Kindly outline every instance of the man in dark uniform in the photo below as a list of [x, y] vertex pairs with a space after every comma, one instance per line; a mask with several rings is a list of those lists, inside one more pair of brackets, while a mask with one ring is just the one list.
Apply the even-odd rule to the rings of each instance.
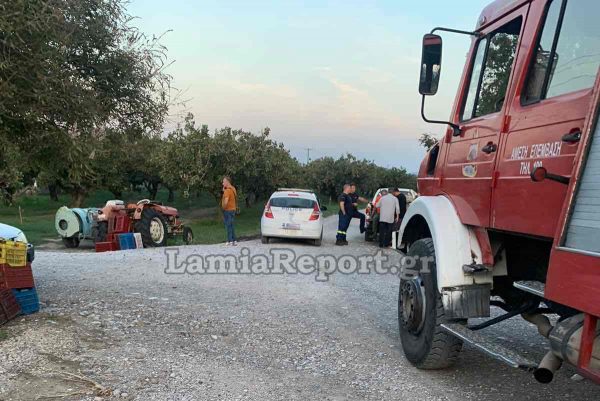
[[356, 194], [356, 184], [351, 182], [350, 187], [351, 192], [350, 195], [352, 199], [352, 207], [351, 218], [360, 218], [360, 232], [361, 234], [365, 232], [365, 215], [358, 211], [358, 202], [368, 203], [368, 200]]
[[345, 184], [343, 188], [343, 192], [338, 198], [339, 205], [340, 207], [338, 228], [336, 237], [336, 241], [335, 245], [347, 245], [346, 235], [352, 216], [350, 215], [352, 212], [352, 199], [350, 195], [351, 188], [349, 184]]

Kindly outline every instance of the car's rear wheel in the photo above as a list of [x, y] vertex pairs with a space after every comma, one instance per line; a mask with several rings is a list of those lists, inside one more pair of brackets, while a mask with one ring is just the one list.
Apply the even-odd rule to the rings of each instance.
[[268, 244], [270, 239], [269, 237], [265, 236], [261, 236], [261, 243], [264, 244]]
[[437, 286], [435, 251], [432, 239], [427, 238], [418, 240], [411, 245], [408, 256], [415, 258], [416, 265], [411, 271], [413, 278], [407, 278], [407, 272], [403, 272], [400, 284], [398, 302], [398, 316], [401, 341], [406, 358], [415, 366], [422, 369], [440, 369], [448, 367], [455, 363], [462, 348], [462, 341], [442, 330], [441, 324], [446, 321], [442, 302]]
[[321, 246], [322, 244], [323, 232], [321, 232], [321, 234], [320, 238], [313, 240], [314, 245], [317, 246]]

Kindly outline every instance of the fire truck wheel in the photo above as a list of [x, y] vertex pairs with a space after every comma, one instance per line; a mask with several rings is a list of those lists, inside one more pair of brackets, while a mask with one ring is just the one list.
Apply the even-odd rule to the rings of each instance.
[[80, 241], [78, 237], [76, 236], [72, 237], [66, 238], [62, 238], [62, 241], [66, 248], [77, 248], [79, 245]]
[[108, 222], [106, 221], [100, 221], [102, 222], [98, 222], [97, 228], [95, 234], [94, 242], [105, 242], [107, 237], [108, 231]]
[[[398, 316], [401, 341], [406, 358], [415, 366], [422, 369], [442, 369], [451, 366], [456, 360], [462, 348], [462, 341], [442, 330], [440, 326], [444, 321], [444, 311], [440, 295], [437, 288], [435, 253], [434, 245], [432, 239], [426, 238], [414, 242], [410, 247], [408, 256], [415, 257], [415, 266], [410, 270], [414, 272], [413, 278], [401, 277], [398, 304]], [[424, 260], [431, 260], [425, 265]]]
[[144, 208], [140, 219], [135, 222], [135, 231], [141, 234], [144, 247], [157, 247], [166, 246], [167, 240], [167, 224], [162, 214], [150, 208]]

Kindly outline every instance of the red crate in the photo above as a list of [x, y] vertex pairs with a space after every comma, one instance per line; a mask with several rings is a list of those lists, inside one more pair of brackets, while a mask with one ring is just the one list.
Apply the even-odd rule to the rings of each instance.
[[95, 251], [98, 252], [103, 252], [119, 250], [118, 246], [114, 242], [110, 241], [112, 242], [96, 242], [95, 245]]
[[21, 267], [15, 268], [5, 264], [0, 265], [0, 288], [14, 289], [27, 288], [31, 288], [35, 287], [31, 263], [27, 263], [26, 267]]
[[21, 313], [21, 309], [11, 289], [0, 289], [0, 325], [4, 324], [15, 317]]

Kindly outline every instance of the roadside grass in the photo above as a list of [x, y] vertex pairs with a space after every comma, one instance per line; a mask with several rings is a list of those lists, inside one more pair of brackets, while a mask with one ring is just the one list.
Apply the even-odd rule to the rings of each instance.
[[[58, 239], [54, 224], [54, 217], [57, 209], [64, 205], [68, 205], [70, 200], [69, 196], [60, 196], [58, 202], [50, 200], [49, 195], [42, 194], [21, 198], [11, 206], [0, 205], [0, 222], [17, 227], [24, 231], [29, 241], [37, 246], [50, 239]], [[167, 202], [168, 192], [162, 189], [157, 196], [157, 200], [174, 207], [178, 209], [182, 218], [193, 230], [195, 244], [211, 244], [225, 242], [226, 236], [221, 214], [218, 210], [214, 199], [207, 193], [202, 193], [191, 196], [187, 199], [177, 194], [174, 202]], [[247, 208], [242, 204], [240, 215], [236, 216], [235, 221], [236, 236], [239, 238], [260, 236], [260, 221], [265, 201], [259, 200], [251, 207]], [[89, 196], [83, 207], [102, 207], [110, 199], [114, 199], [114, 195], [107, 191], [96, 191]], [[146, 197], [145, 193], [129, 192], [123, 194], [123, 201], [128, 202], [135, 202]], [[324, 217], [337, 214], [339, 207], [336, 202], [323, 203], [329, 209], [323, 212]], [[169, 242], [175, 244], [183, 243], [178, 239]], [[19, 215], [19, 206], [21, 211], [22, 221]]]

